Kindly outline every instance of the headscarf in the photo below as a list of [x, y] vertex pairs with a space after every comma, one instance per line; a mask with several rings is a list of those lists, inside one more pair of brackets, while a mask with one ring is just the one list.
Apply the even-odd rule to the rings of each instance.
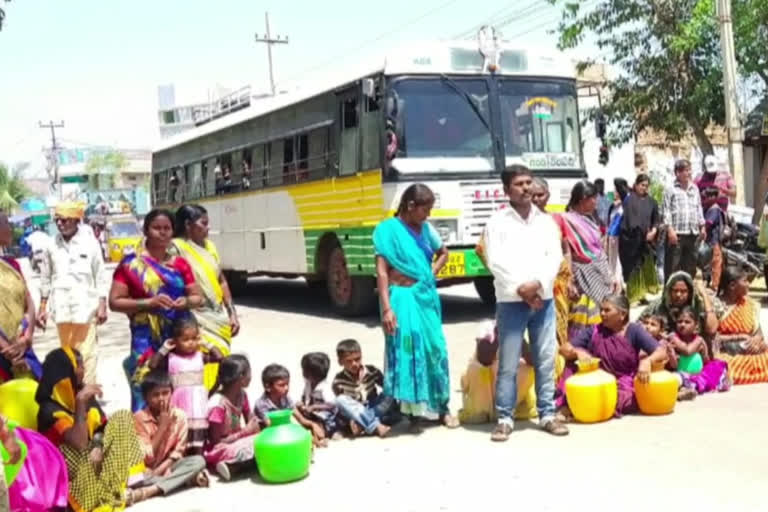
[[[669, 326], [674, 326], [676, 321], [677, 316], [682, 309], [687, 306], [693, 309], [698, 319], [701, 319], [705, 310], [703, 300], [699, 295], [695, 288], [693, 280], [689, 274], [683, 271], [679, 271], [672, 274], [665, 285], [662, 297], [650, 305], [647, 310], [652, 314], [660, 314], [666, 317]], [[682, 281], [687, 285], [689, 292], [688, 300], [685, 304], [678, 306], [672, 305], [670, 298], [672, 287], [677, 283]]]
[[[38, 430], [57, 446], [62, 443], [64, 434], [74, 426], [77, 388], [75, 371], [77, 367], [79, 352], [69, 348], [60, 348], [49, 353], [43, 364], [43, 373], [35, 397], [39, 405], [38, 420]], [[101, 429], [106, 423], [106, 416], [93, 398], [88, 405], [86, 416], [89, 438], [93, 438], [94, 433]]]
[[65, 201], [58, 204], [55, 209], [55, 215], [59, 217], [71, 219], [82, 219], [85, 211], [85, 206], [82, 202]]

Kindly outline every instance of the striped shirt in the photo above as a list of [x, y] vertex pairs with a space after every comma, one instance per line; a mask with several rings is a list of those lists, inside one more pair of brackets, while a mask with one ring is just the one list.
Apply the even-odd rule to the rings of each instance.
[[701, 202], [700, 193], [698, 187], [694, 184], [690, 182], [685, 189], [677, 180], [672, 187], [665, 190], [663, 198], [662, 209], [663, 222], [665, 226], [673, 228], [678, 235], [695, 235], [699, 233], [701, 228], [705, 223]]
[[332, 389], [335, 395], [343, 395], [348, 396], [359, 402], [364, 404], [376, 399], [378, 396], [378, 388], [383, 386], [383, 375], [381, 371], [372, 365], [365, 365], [361, 369], [357, 377], [344, 370], [338, 373], [335, 377], [332, 384]]

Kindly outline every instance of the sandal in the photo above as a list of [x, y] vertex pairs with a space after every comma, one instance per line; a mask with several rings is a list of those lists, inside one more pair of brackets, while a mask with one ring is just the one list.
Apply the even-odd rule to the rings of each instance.
[[513, 428], [510, 424], [506, 423], [497, 423], [491, 435], [491, 440], [495, 442], [504, 442], [508, 440], [513, 430]]
[[561, 422], [556, 419], [550, 419], [545, 422], [542, 426], [543, 430], [552, 435], [557, 436], [568, 436], [569, 432], [568, 428]]
[[450, 414], [444, 414], [441, 419], [443, 426], [449, 429], [455, 429], [459, 427], [460, 423], [458, 419], [454, 416]]
[[206, 470], [203, 470], [197, 474], [195, 478], [195, 483], [197, 487], [205, 488], [209, 488], [210, 482], [209, 477]]

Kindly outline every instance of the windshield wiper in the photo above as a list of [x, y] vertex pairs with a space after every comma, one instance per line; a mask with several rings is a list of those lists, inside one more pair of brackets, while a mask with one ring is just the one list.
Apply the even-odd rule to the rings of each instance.
[[440, 76], [442, 81], [458, 94], [464, 98], [486, 128], [490, 131], [490, 126], [471, 94], [466, 91], [457, 83], [446, 75], [442, 73]]

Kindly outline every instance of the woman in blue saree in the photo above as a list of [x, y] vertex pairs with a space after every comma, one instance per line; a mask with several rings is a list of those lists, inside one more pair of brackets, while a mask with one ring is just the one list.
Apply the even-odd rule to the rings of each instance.
[[145, 239], [137, 253], [124, 257], [115, 271], [109, 299], [110, 309], [127, 314], [130, 320], [131, 340], [131, 353], [124, 363], [124, 368], [131, 387], [132, 409], [134, 413], [145, 406], [139, 386], [149, 369], [148, 363], [153, 354], [161, 348], [165, 340], [172, 337], [172, 325], [178, 319], [190, 314], [189, 309], [198, 307], [202, 302], [202, 296], [195, 282], [192, 270], [187, 261], [180, 257], [171, 255], [169, 250], [173, 234], [173, 215], [165, 210], [153, 210], [145, 217], [144, 226]]
[[379, 224], [373, 234], [377, 266], [377, 276], [382, 322], [385, 334], [385, 356], [384, 393], [400, 402], [402, 412], [410, 418], [412, 431], [420, 432], [420, 418], [438, 419], [449, 428], [458, 427], [458, 421], [449, 412], [450, 389], [448, 359], [442, 325], [441, 305], [436, 285], [436, 276], [447, 261], [448, 253], [439, 235], [427, 221], [434, 203], [434, 195], [426, 185], [414, 184], [403, 193], [396, 216]]

